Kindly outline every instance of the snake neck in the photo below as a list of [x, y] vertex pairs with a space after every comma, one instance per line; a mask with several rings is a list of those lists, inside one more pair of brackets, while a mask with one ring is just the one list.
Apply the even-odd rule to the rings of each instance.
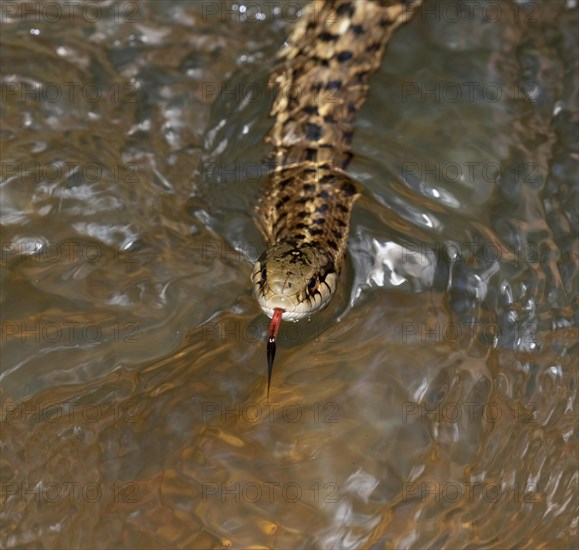
[[311, 161], [304, 161], [298, 164], [277, 167], [270, 177], [270, 188], [261, 205], [260, 228], [266, 237], [269, 246], [279, 242], [288, 242], [298, 247], [306, 245], [317, 247], [331, 258], [336, 271], [340, 270], [343, 253], [347, 244], [349, 220], [354, 202], [358, 195], [358, 188], [355, 182], [342, 170], [327, 162], [322, 164]]
[[346, 247], [352, 206], [359, 194], [357, 185], [344, 171], [352, 157], [351, 146], [356, 114], [367, 96], [369, 77], [379, 65], [385, 46], [396, 28], [409, 19], [422, 0], [316, 0], [307, 6], [279, 56], [281, 68], [271, 79], [278, 89], [271, 113], [275, 121], [267, 139], [273, 146], [271, 158], [273, 167], [265, 193], [258, 207], [258, 225], [269, 246], [283, 240], [316, 246], [331, 256], [339, 273]]

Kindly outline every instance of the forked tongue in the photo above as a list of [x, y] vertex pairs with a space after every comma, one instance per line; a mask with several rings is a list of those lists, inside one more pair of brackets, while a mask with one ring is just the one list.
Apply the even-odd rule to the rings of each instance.
[[270, 386], [274, 360], [276, 351], [276, 344], [275, 340], [277, 335], [284, 310], [281, 308], [275, 308], [270, 324], [267, 348], [268, 371], [267, 395], [269, 399]]

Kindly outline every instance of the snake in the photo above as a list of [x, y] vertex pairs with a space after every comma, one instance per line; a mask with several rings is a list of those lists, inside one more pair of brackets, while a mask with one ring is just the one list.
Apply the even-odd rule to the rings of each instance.
[[326, 307], [335, 293], [346, 252], [352, 208], [361, 191], [359, 185], [346, 171], [353, 156], [352, 150], [355, 116], [367, 97], [370, 76], [380, 65], [385, 47], [398, 27], [409, 20], [419, 7], [423, 0], [314, 0], [305, 7], [277, 58], [278, 64], [270, 79], [270, 85], [277, 89], [270, 114], [275, 121], [265, 140], [272, 145], [268, 181], [256, 208], [255, 221], [268, 246], [255, 263], [251, 275], [255, 296], [260, 307], [271, 320], [267, 348], [268, 370], [267, 392], [268, 397], [276, 349], [276, 339], [281, 321], [299, 321]]

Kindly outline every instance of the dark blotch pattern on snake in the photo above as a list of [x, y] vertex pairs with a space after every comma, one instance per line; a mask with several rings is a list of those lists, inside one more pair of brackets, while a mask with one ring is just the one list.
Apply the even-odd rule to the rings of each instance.
[[306, 7], [279, 56], [281, 68], [271, 79], [278, 89], [271, 114], [276, 120], [267, 140], [273, 145], [272, 160], [273, 166], [268, 183], [257, 210], [257, 223], [269, 247], [255, 264], [252, 275], [256, 297], [264, 312], [271, 318], [278, 309], [278, 320], [299, 320], [326, 306], [335, 291], [346, 251], [351, 210], [358, 195], [358, 186], [345, 171], [352, 156], [351, 146], [355, 116], [367, 96], [369, 77], [379, 66], [384, 48], [396, 28], [410, 19], [423, 0], [316, 0]]

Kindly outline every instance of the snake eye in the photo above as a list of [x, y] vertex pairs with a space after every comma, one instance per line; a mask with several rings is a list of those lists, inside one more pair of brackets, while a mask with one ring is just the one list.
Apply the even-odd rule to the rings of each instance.
[[261, 272], [261, 277], [262, 281], [265, 281], [267, 276], [267, 273], [266, 268], [263, 268]]
[[314, 295], [318, 287], [318, 281], [317, 277], [313, 276], [310, 280], [308, 284], [308, 290], [310, 294], [310, 295]]

